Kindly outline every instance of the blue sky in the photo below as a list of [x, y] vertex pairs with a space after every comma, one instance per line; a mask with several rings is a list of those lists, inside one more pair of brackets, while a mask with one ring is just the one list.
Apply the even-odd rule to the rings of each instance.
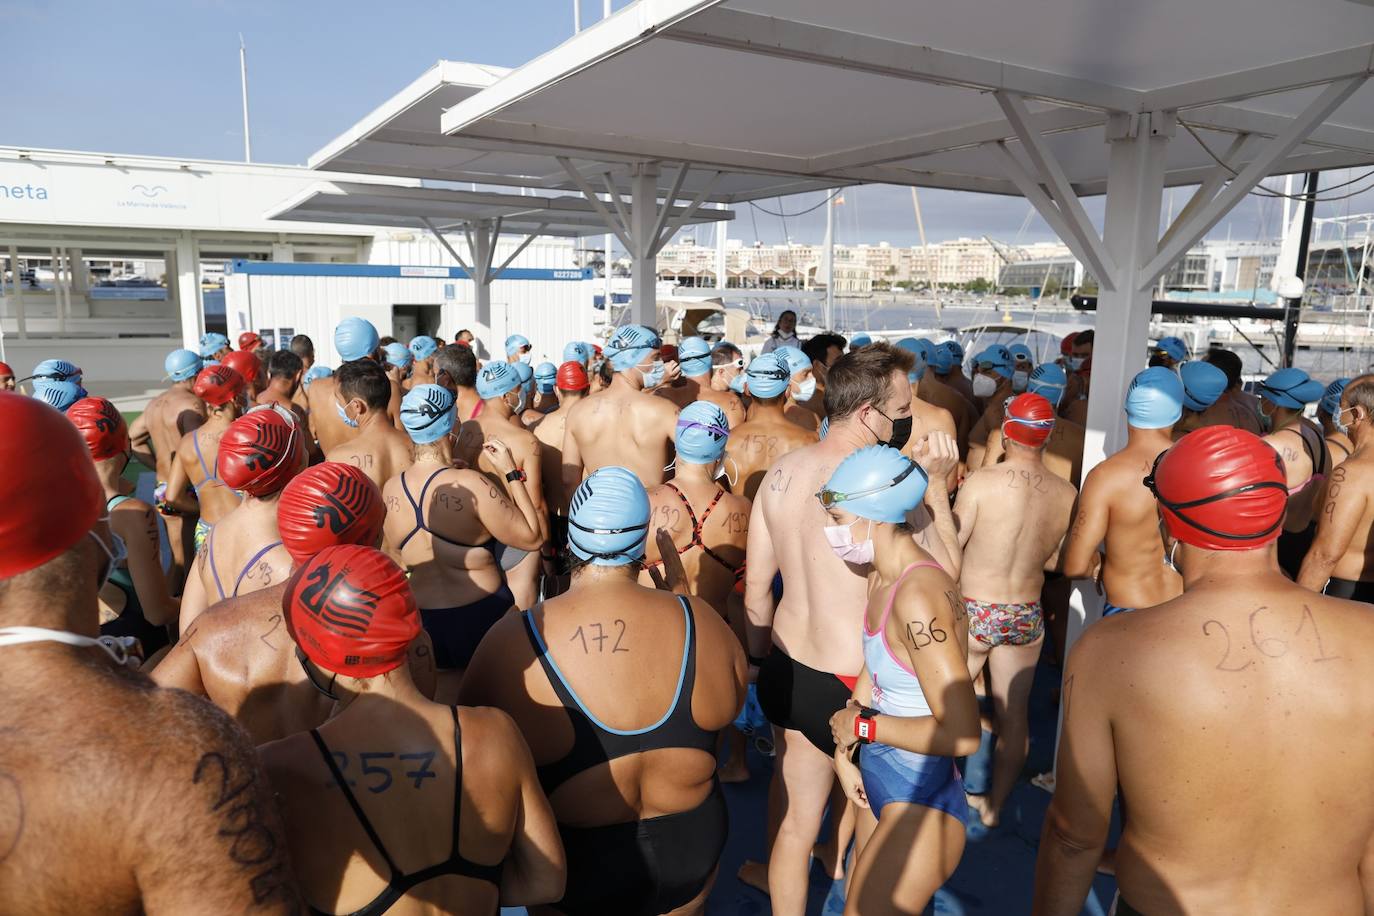
[[[243, 32], [249, 55], [251, 122], [254, 160], [297, 164], [441, 58], [516, 66], [561, 43], [572, 31], [572, 0], [390, 0], [386, 3], [304, 0], [103, 0], [0, 0], [0, 21], [7, 25], [0, 57], [0, 82], [14, 93], [0, 118], [0, 145], [234, 160], [242, 157], [237, 33]], [[1021, 199], [925, 190], [920, 197], [929, 240], [988, 234], [1007, 241], [1034, 241], [1054, 238], [1038, 215], [1026, 222], [1028, 205]], [[913, 244], [918, 241], [909, 190], [876, 186], [846, 191], [846, 206], [839, 211], [838, 240]], [[1240, 238], [1275, 237], [1280, 223], [1278, 202], [1249, 198], [1212, 235]], [[729, 237], [771, 243], [784, 240], [782, 219], [740, 204]], [[820, 241], [825, 230], [823, 209], [787, 220], [787, 234], [799, 241]], [[1319, 205], [1318, 215], [1374, 211], [1374, 192], [1346, 203]], [[760, 203], [769, 210], [797, 213], [818, 202], [814, 195]], [[584, 24], [601, 17], [601, 0], [583, 0]], [[1101, 200], [1086, 201], [1089, 214], [1100, 215]], [[1331, 172], [1331, 184], [1352, 177]], [[1179, 190], [1175, 205], [1181, 207], [1187, 195]]]

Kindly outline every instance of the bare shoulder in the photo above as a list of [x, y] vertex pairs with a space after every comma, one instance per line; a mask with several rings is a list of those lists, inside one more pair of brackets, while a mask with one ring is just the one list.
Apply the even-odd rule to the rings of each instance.
[[485, 775], [490, 781], [515, 782], [511, 766], [529, 753], [522, 734], [512, 717], [503, 710], [488, 706], [458, 706], [459, 720], [465, 746], [469, 751], [464, 760], [464, 778], [475, 773]]
[[946, 612], [955, 617], [965, 613], [958, 587], [948, 573], [927, 555], [924, 562], [936, 564], [916, 568], [901, 581], [894, 603], [894, 613], [902, 619], [909, 619], [911, 615], [926, 613], [932, 614]]

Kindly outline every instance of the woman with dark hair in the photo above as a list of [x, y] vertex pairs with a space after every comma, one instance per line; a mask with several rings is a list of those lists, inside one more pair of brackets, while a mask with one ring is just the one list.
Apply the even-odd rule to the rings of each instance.
[[790, 346], [801, 350], [801, 342], [797, 336], [796, 331], [797, 316], [794, 310], [784, 310], [780, 315], [773, 331], [763, 345], [761, 352], [768, 353], [781, 346]]

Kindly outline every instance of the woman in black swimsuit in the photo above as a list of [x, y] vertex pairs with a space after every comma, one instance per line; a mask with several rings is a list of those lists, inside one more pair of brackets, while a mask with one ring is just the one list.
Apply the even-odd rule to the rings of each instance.
[[[429, 701], [416, 689], [406, 661], [411, 644], [422, 628], [404, 573], [380, 551], [356, 545], [328, 547], [298, 569], [288, 584], [282, 603], [299, 662], [316, 688], [335, 700], [336, 712], [322, 727], [262, 746], [259, 753], [282, 808], [292, 860], [307, 902], [314, 913], [378, 916], [439, 911], [494, 915], [500, 905], [529, 905], [558, 898], [564, 886], [564, 858], [549, 805], [539, 787], [528, 748], [508, 717], [496, 711], [449, 707]], [[234, 846], [236, 861], [251, 860], [255, 854], [251, 816]], [[202, 762], [206, 778], [218, 778], [213, 767]]]

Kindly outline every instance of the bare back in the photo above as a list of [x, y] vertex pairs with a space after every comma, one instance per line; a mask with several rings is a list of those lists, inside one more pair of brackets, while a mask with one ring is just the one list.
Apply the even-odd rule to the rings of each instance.
[[[582, 465], [584, 478], [602, 467], [618, 465], [630, 469], [646, 487], [657, 486], [666, 478], [665, 468], [671, 461], [678, 409], [671, 401], [618, 385], [589, 396], [574, 407], [567, 420], [565, 436], [573, 439]], [[564, 452], [570, 451], [565, 443]]]
[[228, 423], [208, 422], [183, 436], [174, 455], [195, 493], [200, 505], [200, 516], [207, 525], [215, 525], [240, 504], [241, 500], [238, 494], [222, 483], [218, 478], [217, 461], [221, 438], [228, 428]]
[[144, 418], [157, 460], [158, 479], [165, 482], [169, 479], [171, 463], [184, 436], [205, 422], [205, 408], [203, 402], [189, 391], [179, 388], [172, 388], [155, 397], [144, 410]]
[[531, 431], [540, 444], [541, 480], [545, 505], [553, 512], [560, 514], [566, 511], [571, 495], [565, 491], [562, 478], [563, 444], [567, 421], [572, 405], [565, 405], [543, 417]]
[[180, 626], [186, 629], [204, 608], [226, 598], [247, 595], [282, 583], [289, 577], [292, 567], [291, 557], [282, 546], [276, 523], [274, 500], [271, 512], [249, 500], [233, 510], [213, 528], [192, 569], [202, 601], [191, 600], [191, 588], [183, 599]]
[[1353, 913], [1365, 911], [1359, 872], [1374, 835], [1374, 791], [1367, 776], [1374, 768], [1374, 733], [1351, 725], [1374, 718], [1374, 695], [1366, 675], [1374, 661], [1374, 618], [1367, 605], [1328, 598], [1297, 588], [1274, 570], [1243, 583], [1192, 591], [1147, 612], [1118, 617], [1090, 627], [1073, 655], [1065, 691], [1066, 721], [1081, 704], [1095, 726], [1074, 744], [1081, 755], [1116, 767], [1094, 774], [1104, 793], [1119, 782], [1129, 815], [1115, 861], [1123, 897], [1142, 912]]
[[[1042, 455], [1043, 464], [1054, 475], [1076, 487], [1081, 482], [1081, 476], [1085, 429], [1081, 425], [1061, 417], [1056, 419], [1055, 425]], [[1001, 428], [989, 432], [986, 450], [981, 467], [985, 468], [993, 466], [1001, 462], [1005, 453]]]
[[1262, 430], [1258, 414], [1258, 399], [1236, 388], [1225, 393], [1210, 407], [1202, 413], [1198, 426], [1232, 426], [1261, 436]]
[[[688, 482], [680, 478], [649, 490], [651, 512], [645, 560], [648, 566], [661, 565], [662, 559], [654, 534], [661, 529], [667, 530], [678, 550], [691, 594], [702, 598], [723, 615], [727, 612], [727, 601], [744, 567], [750, 509], [749, 500], [725, 491], [715, 482]], [[647, 587], [654, 587], [647, 568], [640, 573], [639, 583]], [[699, 527], [694, 530], [694, 519]]]
[[1052, 474], [1038, 458], [1014, 457], [1004, 463], [971, 473], [960, 490], [954, 509], [964, 556], [960, 583], [965, 596], [986, 602], [1027, 603], [1040, 601], [1046, 565], [1057, 555], [1068, 529], [1077, 492], [1072, 485]]
[[1264, 440], [1275, 449], [1283, 460], [1289, 496], [1284, 521], [1284, 530], [1300, 533], [1313, 523], [1322, 481], [1331, 469], [1331, 461], [1324, 437], [1319, 427], [1311, 421], [1300, 417], [1291, 424], [1266, 436]]
[[413, 447], [410, 439], [380, 416], [358, 435], [331, 450], [326, 451], [326, 460], [351, 464], [361, 469], [380, 489], [392, 478], [410, 466], [413, 461]]
[[754, 501], [767, 473], [783, 456], [817, 442], [817, 434], [791, 422], [776, 412], [759, 414], [732, 430], [726, 444], [727, 470], [737, 475], [733, 488], [748, 500]]

